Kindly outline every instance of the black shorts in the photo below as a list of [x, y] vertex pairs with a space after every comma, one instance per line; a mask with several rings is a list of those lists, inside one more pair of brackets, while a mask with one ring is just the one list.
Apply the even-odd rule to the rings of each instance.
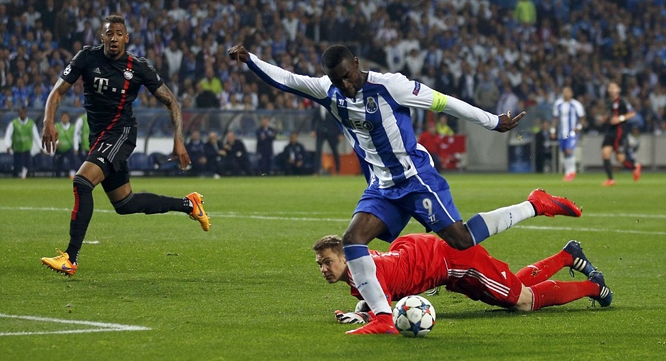
[[626, 133], [620, 125], [614, 130], [610, 130], [612, 131], [607, 132], [603, 140], [602, 147], [611, 146], [615, 152], [619, 152], [623, 153], [626, 148], [627, 144], [627, 138]]
[[91, 149], [85, 161], [91, 162], [99, 166], [103, 171], [105, 178], [101, 183], [106, 193], [107, 192], [114, 190], [125, 184], [129, 183], [129, 170], [127, 160], [136, 147], [137, 131], [137, 127], [123, 127], [121, 132], [106, 133], [101, 135], [101, 137], [92, 142]]

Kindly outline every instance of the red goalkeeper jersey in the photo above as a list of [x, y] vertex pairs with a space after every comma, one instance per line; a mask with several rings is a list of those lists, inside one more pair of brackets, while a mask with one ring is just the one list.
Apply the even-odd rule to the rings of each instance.
[[[516, 304], [522, 288], [522, 283], [510, 270], [507, 264], [490, 256], [482, 246], [476, 246], [460, 252], [433, 234], [411, 234], [400, 237], [393, 241], [388, 252], [370, 251], [377, 268], [376, 274], [380, 284], [389, 302], [398, 300], [403, 297], [422, 293], [431, 288], [444, 285], [450, 291], [464, 294], [474, 300], [480, 300], [486, 303], [503, 307], [510, 307]], [[355, 286], [350, 272], [348, 283], [351, 287], [351, 294], [359, 299], [363, 299]]]
[[[387, 297], [388, 301], [397, 300], [408, 295], [418, 294], [445, 283], [447, 277], [446, 256], [448, 245], [436, 236], [431, 234], [415, 234], [400, 237], [393, 241], [388, 252], [370, 251], [377, 268], [377, 275], [379, 282]], [[352, 295], [360, 299], [360, 294], [356, 288], [349, 272], [351, 291]]]

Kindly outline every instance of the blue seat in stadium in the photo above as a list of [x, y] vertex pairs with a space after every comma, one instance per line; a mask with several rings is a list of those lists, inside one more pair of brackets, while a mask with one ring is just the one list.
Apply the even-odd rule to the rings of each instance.
[[135, 170], [138, 171], [150, 171], [154, 170], [154, 166], [149, 157], [149, 156], [142, 152], [135, 152], [130, 155], [128, 162], [128, 166], [131, 171]]
[[33, 171], [36, 172], [45, 172], [50, 173], [55, 171], [55, 168], [53, 156], [43, 153], [39, 153], [34, 155], [32, 159]]
[[149, 158], [154, 167], [159, 173], [163, 175], [172, 174], [177, 174], [179, 170], [179, 166], [177, 161], [169, 161], [169, 157], [165, 154], [158, 152], [154, 152], [149, 155]]
[[8, 173], [6, 174], [12, 173], [13, 167], [13, 155], [12, 155], [8, 153], [0, 153], [0, 173]]

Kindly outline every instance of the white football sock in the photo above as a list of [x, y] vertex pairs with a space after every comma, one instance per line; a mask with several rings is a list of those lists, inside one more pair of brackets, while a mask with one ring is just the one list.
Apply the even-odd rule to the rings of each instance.
[[576, 173], [575, 164], [575, 157], [571, 156], [572, 157], [567, 157], [564, 159], [564, 163], [565, 173], [566, 174]]
[[492, 211], [478, 214], [484, 221], [488, 229], [489, 236], [505, 231], [514, 225], [526, 219], [536, 216], [536, 213], [532, 205], [529, 201], [525, 201], [518, 204], [500, 208]]
[[[392, 314], [391, 306], [388, 302], [379, 282], [376, 276], [376, 266], [372, 258], [369, 254], [347, 261], [354, 283], [363, 298], [375, 314], [382, 313]], [[352, 247], [364, 247], [360, 245], [355, 245]], [[367, 253], [367, 245], [365, 248]]]

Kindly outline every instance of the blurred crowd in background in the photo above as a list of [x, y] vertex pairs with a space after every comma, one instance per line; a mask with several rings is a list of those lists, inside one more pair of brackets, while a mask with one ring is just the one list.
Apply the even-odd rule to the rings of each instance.
[[[634, 125], [642, 131], [660, 134], [666, 129], [666, 0], [465, 0], [397, 1], [389, 0], [236, 0], [156, 0], [136, 1], [114, 0], [0, 0], [0, 109], [43, 108], [48, 93], [69, 60], [85, 45], [98, 45], [103, 19], [111, 13], [125, 16], [130, 40], [126, 50], [138, 56], [146, 57], [180, 100], [184, 109], [259, 110], [312, 108], [312, 102], [269, 87], [227, 56], [226, 49], [240, 42], [260, 58], [300, 74], [322, 76], [318, 57], [330, 43], [345, 43], [360, 58], [363, 69], [398, 72], [494, 113], [532, 109], [535, 116], [552, 119], [552, 105], [564, 86], [571, 86], [588, 113], [583, 131], [599, 131], [598, 119], [604, 112], [606, 85], [613, 80], [622, 85], [622, 93], [638, 112]], [[81, 83], [74, 85], [62, 106], [81, 107], [83, 100]], [[145, 89], [133, 105], [135, 109], [163, 107]], [[416, 117], [418, 132], [426, 129], [424, 118]]]

